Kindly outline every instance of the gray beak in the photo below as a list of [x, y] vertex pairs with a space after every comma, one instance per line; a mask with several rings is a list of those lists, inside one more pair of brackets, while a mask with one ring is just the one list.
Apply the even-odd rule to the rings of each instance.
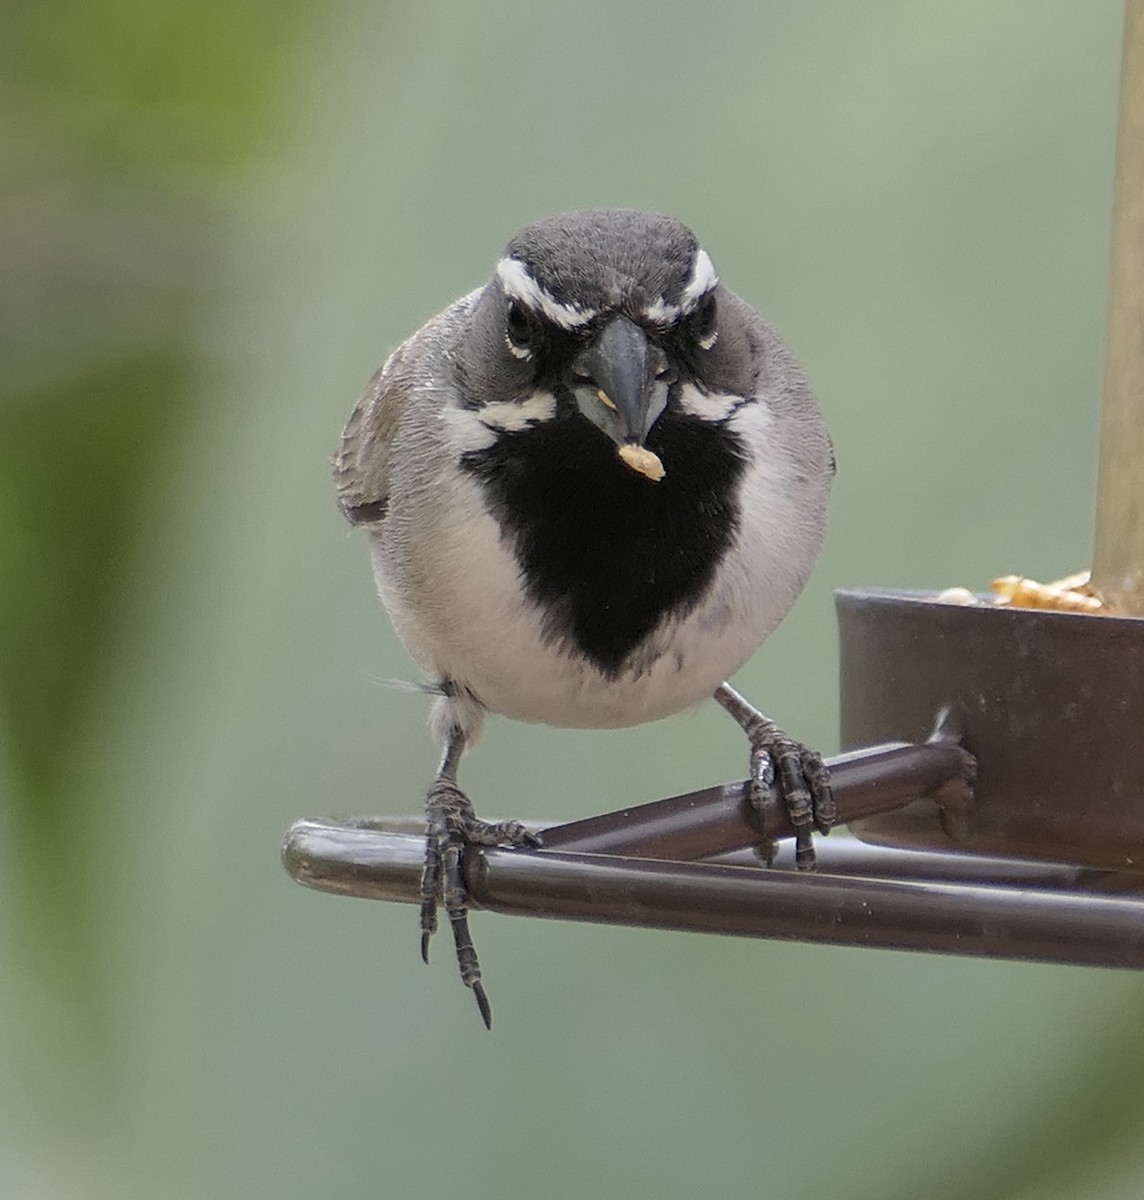
[[581, 411], [621, 447], [626, 443], [642, 446], [651, 428], [664, 410], [667, 400], [667, 382], [662, 378], [667, 361], [661, 349], [651, 344], [642, 328], [624, 316], [615, 316], [600, 332], [594, 341], [576, 359], [573, 366], [578, 377], [574, 389]]

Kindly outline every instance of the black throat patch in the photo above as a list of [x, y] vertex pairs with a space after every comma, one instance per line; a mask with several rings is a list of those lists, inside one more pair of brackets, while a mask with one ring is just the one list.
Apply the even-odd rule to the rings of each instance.
[[509, 538], [529, 594], [546, 613], [546, 633], [555, 642], [569, 642], [608, 676], [618, 676], [633, 651], [665, 614], [684, 616], [701, 600], [739, 525], [737, 486], [744, 468], [742, 439], [725, 427], [669, 409], [657, 423], [646, 442], [665, 464], [666, 477], [654, 483], [623, 464], [610, 440], [582, 418], [569, 395], [553, 419], [519, 432], [502, 432], [494, 446], [465, 455], [461, 464], [481, 482], [488, 507]]

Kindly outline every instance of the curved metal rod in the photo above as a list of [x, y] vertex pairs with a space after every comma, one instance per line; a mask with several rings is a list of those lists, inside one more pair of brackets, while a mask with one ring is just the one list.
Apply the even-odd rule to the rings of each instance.
[[[759, 829], [738, 782], [543, 830], [545, 849], [536, 851], [470, 848], [465, 861], [466, 885], [474, 904], [505, 913], [669, 929], [1102, 966], [1144, 968], [1144, 877], [1050, 864], [879, 848], [845, 837], [819, 842], [819, 873], [812, 875], [783, 868], [787, 853], [773, 870], [759, 869], [744, 848], [759, 843]], [[298, 821], [289, 832], [282, 852], [286, 868], [296, 881], [327, 892], [417, 904], [425, 849], [423, 818], [338, 822]], [[971, 814], [973, 759], [941, 729], [928, 744], [878, 746], [835, 758], [830, 765], [841, 822], [910, 803], [924, 795], [935, 800], [953, 830]], [[784, 813], [776, 806], [763, 815], [768, 836], [790, 836]], [[681, 861], [722, 854], [722, 862]]]
[[1144, 969], [1144, 900], [1057, 891], [1003, 888], [973, 884], [888, 880], [766, 871], [695, 863], [672, 863], [546, 853], [530, 855], [541, 868], [537, 874], [525, 856], [500, 851], [478, 854], [466, 876], [474, 899], [494, 911], [665, 929], [710, 932], [777, 939], [1124, 968]]
[[[543, 830], [544, 848], [599, 854], [627, 854], [651, 858], [689, 861], [794, 835], [785, 808], [775, 800], [769, 801], [763, 815], [761, 837], [759, 821], [746, 799], [746, 783], [737, 781]], [[944, 731], [926, 744], [891, 743], [850, 752], [828, 760], [839, 825], [901, 807], [925, 796], [934, 799], [949, 825], [962, 825], [971, 806], [975, 764], [972, 756]]]
[[[1039, 866], [1039, 886], [842, 875], [547, 851], [473, 849], [466, 858], [466, 883], [474, 903], [501, 913], [675, 930], [1123, 968], [1144, 969], [1144, 898], [1104, 895], [1075, 887], [1083, 875], [1074, 868]], [[290, 830], [283, 852], [288, 871], [297, 881], [321, 890], [367, 898], [417, 903], [424, 852], [424, 836], [301, 821]], [[893, 855], [905, 866], [936, 858], [948, 866], [956, 856], [873, 850], [880, 856]], [[856, 843], [839, 838], [839, 847]]]

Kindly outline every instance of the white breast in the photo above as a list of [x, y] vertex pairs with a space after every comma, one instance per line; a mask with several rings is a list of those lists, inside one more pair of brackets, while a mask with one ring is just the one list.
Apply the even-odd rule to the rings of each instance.
[[470, 476], [457, 474], [436, 495], [449, 497], [432, 529], [414, 540], [403, 538], [400, 559], [387, 538], [374, 543], [374, 563], [379, 592], [408, 651], [434, 679], [453, 679], [473, 692], [487, 709], [521, 720], [575, 728], [614, 728], [660, 719], [698, 704], [750, 657], [788, 611], [814, 563], [822, 537], [827, 481], [802, 478], [798, 464], [767, 434], [774, 418], [763, 405], [754, 403], [731, 418], [757, 453], [741, 480], [741, 534], [725, 558], [706, 597], [685, 619], [667, 618], [638, 646], [629, 669], [611, 680], [564, 643], [545, 636], [543, 612], [526, 597], [517, 562]]

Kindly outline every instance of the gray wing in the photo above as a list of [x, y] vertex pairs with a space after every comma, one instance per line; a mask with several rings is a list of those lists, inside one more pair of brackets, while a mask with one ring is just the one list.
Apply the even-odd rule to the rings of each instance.
[[395, 440], [404, 418], [414, 404], [424, 404], [443, 391], [440, 374], [451, 370], [453, 342], [465, 325], [465, 319], [480, 293], [479, 289], [455, 302], [399, 346], [372, 378], [350, 416], [332, 462], [339, 507], [353, 525], [379, 524], [387, 514]]
[[389, 468], [394, 438], [401, 414], [412, 392], [413, 382], [409, 376], [407, 361], [418, 334], [400, 345], [371, 379], [364, 393], [355, 406], [343, 431], [338, 449], [332, 459], [333, 475], [339, 507], [351, 524], [369, 524], [381, 521], [387, 513], [389, 487]]

